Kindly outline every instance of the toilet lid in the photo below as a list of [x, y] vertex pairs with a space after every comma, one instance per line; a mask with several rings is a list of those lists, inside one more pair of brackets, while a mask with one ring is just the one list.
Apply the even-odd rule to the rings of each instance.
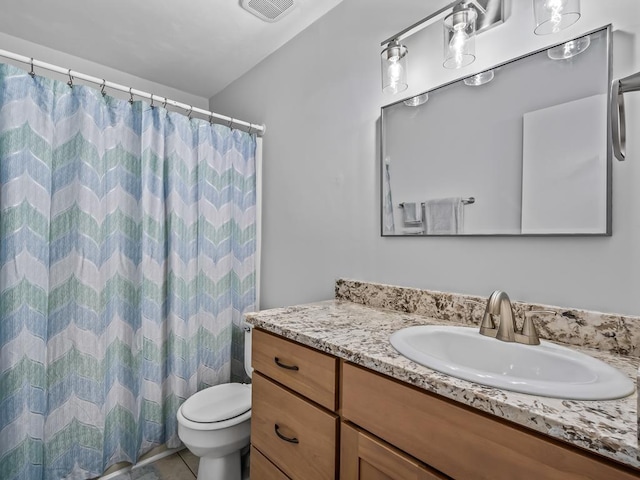
[[185, 418], [194, 422], [207, 423], [218, 422], [230, 419], [245, 413], [251, 409], [251, 389], [246, 385], [238, 383], [230, 383], [215, 386], [204, 389], [187, 399], [182, 406], [182, 413]]

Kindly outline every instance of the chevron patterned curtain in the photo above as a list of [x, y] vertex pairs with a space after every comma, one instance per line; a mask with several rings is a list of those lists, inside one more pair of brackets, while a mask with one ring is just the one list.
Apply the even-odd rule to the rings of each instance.
[[97, 90], [36, 76], [8, 65], [0, 65], [0, 479], [81, 479], [97, 477], [109, 466], [122, 461], [133, 463], [156, 445], [179, 446], [175, 413], [181, 402], [201, 388], [242, 378], [242, 314], [255, 308], [256, 209], [255, 136], [138, 102], [131, 103], [100, 94]]

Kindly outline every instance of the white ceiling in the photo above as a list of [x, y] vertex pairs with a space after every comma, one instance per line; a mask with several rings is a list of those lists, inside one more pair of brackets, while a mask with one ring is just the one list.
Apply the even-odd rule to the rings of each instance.
[[239, 0], [41, 0], [1, 0], [0, 15], [0, 32], [114, 68], [130, 74], [206, 98], [214, 95], [341, 2], [343, 0], [295, 0], [293, 9], [277, 22], [268, 24], [241, 8]]

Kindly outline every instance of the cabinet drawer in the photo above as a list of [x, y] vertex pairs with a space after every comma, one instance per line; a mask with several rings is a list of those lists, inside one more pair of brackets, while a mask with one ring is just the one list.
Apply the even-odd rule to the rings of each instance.
[[288, 391], [258, 373], [254, 373], [252, 392], [252, 422], [251, 430], [252, 444], [281, 470], [293, 480], [328, 480], [336, 478], [336, 461], [338, 416], [328, 413], [299, 396]]
[[250, 467], [251, 477], [257, 480], [289, 480], [289, 478], [276, 467], [254, 447], [252, 445], [250, 457]]
[[346, 363], [343, 368], [342, 399], [342, 416], [447, 475], [459, 480], [471, 479], [510, 480], [515, 478], [544, 480], [569, 480], [604, 479], [629, 480], [639, 478], [637, 473], [542, 435], [508, 424], [423, 391]]
[[337, 359], [331, 356], [257, 329], [252, 332], [252, 367], [258, 371], [332, 411], [336, 410]]

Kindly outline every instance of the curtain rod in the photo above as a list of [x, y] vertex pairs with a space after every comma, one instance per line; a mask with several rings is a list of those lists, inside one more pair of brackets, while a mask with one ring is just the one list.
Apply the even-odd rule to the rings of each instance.
[[227, 125], [231, 128], [236, 127], [241, 127], [250, 133], [255, 133], [259, 136], [263, 136], [266, 129], [265, 125], [260, 125], [254, 124], [216, 113], [153, 94], [88, 75], [31, 58], [0, 49], [0, 56], [30, 65], [32, 69], [36, 67], [77, 78], [85, 81], [140, 97], [161, 102], [184, 110], [190, 113], [198, 113], [207, 117], [209, 121]]

